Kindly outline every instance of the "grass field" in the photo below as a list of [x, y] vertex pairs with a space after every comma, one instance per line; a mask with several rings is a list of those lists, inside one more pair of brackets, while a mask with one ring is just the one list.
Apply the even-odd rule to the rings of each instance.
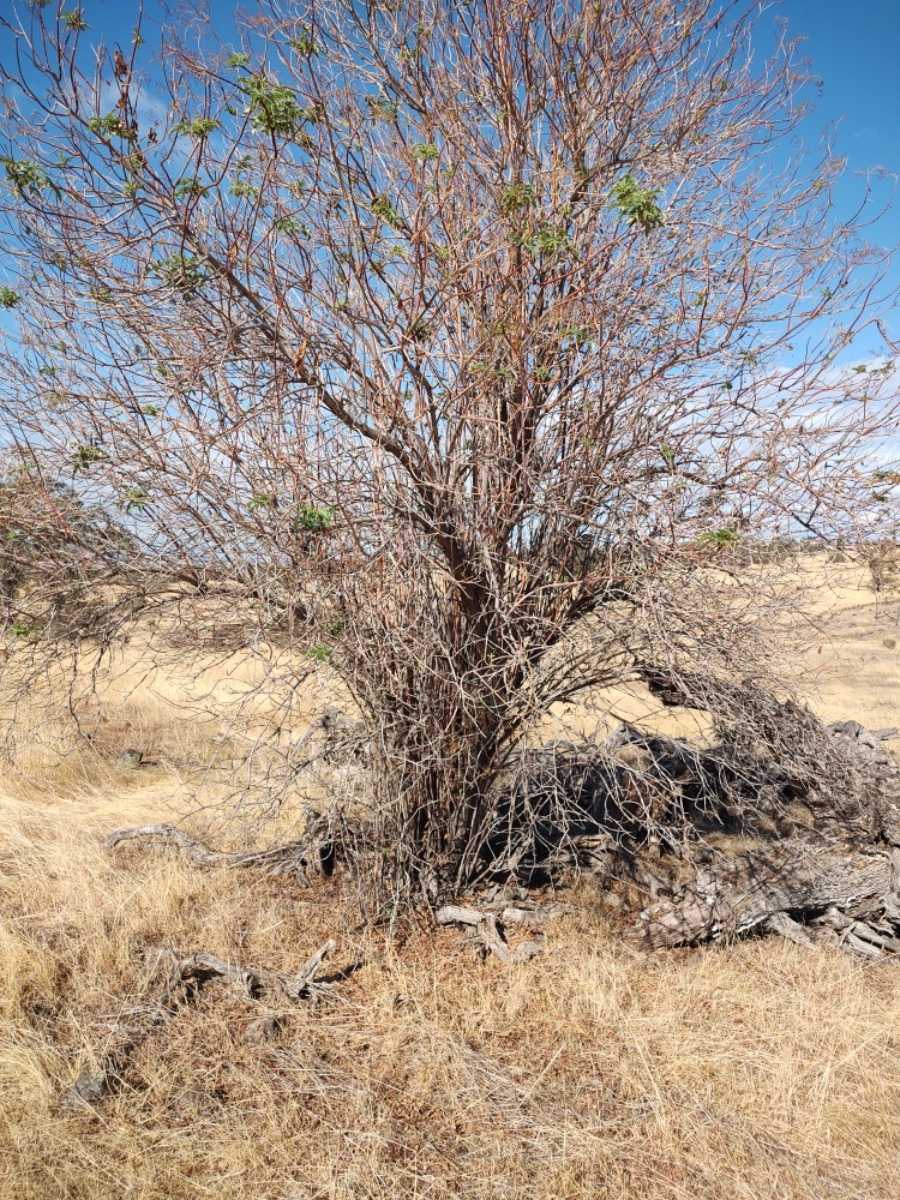
[[[548, 924], [545, 954], [517, 967], [480, 959], [452, 931], [410, 926], [391, 944], [359, 927], [357, 910], [334, 884], [304, 890], [296, 882], [239, 872], [200, 872], [165, 854], [105, 853], [101, 837], [118, 826], [176, 818], [198, 797], [214, 804], [239, 757], [225, 712], [239, 700], [250, 666], [211, 667], [208, 678], [144, 677], [131, 659], [107, 680], [89, 740], [62, 711], [21, 710], [14, 729], [15, 755], [0, 802], [0, 1192], [1, 1200], [138, 1200], [435, 1197], [728, 1200], [896, 1200], [900, 1175], [900, 991], [896, 969], [770, 939], [698, 950], [642, 954], [622, 936], [621, 919], [586, 880], [563, 896], [573, 910]], [[65, 1113], [56, 1102], [61, 1090], [102, 1055], [120, 1015], [159, 988], [160, 952], [205, 950], [254, 966], [292, 971], [329, 936], [337, 939], [333, 965], [365, 964], [336, 986], [333, 1003], [267, 1008], [231, 984], [212, 984], [137, 1047], [121, 1088], [92, 1111]], [[786, 647], [798, 685], [824, 718], [854, 717], [873, 727], [900, 723], [900, 607], [895, 596], [874, 598], [863, 575], [849, 568], [822, 587], [818, 620]], [[621, 716], [647, 716], [647, 697], [624, 691], [556, 716], [587, 729], [604, 703]], [[260, 1046], [243, 1037], [261, 1012], [280, 1018], [278, 1034]], [[137, 771], [118, 768], [116, 754], [140, 744], [150, 764]], [[189, 697], [205, 695], [206, 718], [192, 718]]]

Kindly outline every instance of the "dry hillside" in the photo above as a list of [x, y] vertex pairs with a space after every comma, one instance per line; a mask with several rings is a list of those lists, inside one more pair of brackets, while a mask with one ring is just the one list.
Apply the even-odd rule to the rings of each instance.
[[[456, 930], [409, 926], [394, 942], [360, 928], [358, 912], [334, 883], [304, 889], [293, 878], [197, 869], [166, 853], [105, 852], [101, 838], [117, 826], [180, 818], [192, 807], [194, 827], [224, 843], [230, 834], [214, 806], [246, 759], [233, 716], [254, 665], [211, 659], [206, 677], [146, 676], [138, 647], [129, 647], [101, 685], [100, 704], [80, 730], [62, 708], [21, 707], [9, 727], [7, 777], [0, 805], [0, 1191], [1, 1200], [193, 1200], [421, 1197], [719, 1200], [729, 1198], [893, 1200], [900, 1175], [900, 997], [895, 966], [866, 963], [768, 938], [723, 947], [645, 954], [628, 946], [617, 911], [587, 879], [557, 898], [569, 907], [547, 925], [543, 955], [515, 966], [480, 957]], [[864, 575], [850, 568], [823, 585], [820, 618], [784, 645], [800, 687], [822, 717], [855, 717], [869, 726], [900, 724], [900, 606], [895, 595], [874, 596]], [[147, 1002], [160, 994], [169, 961], [199, 951], [271, 971], [293, 972], [330, 937], [337, 943], [319, 977], [332, 988], [295, 1001], [268, 989], [252, 1000], [241, 981], [215, 980], [183, 997], [156, 1023]], [[144, 1025], [115, 1092], [93, 1106], [61, 1106], [58, 1098], [83, 1070], [95, 1070], [127, 1021]], [[642, 693], [624, 691], [554, 714], [561, 727], [592, 728], [610, 706], [618, 717], [656, 719]], [[329, 696], [325, 674], [309, 684], [309, 712]], [[118, 765], [120, 751], [135, 746], [145, 753], [140, 769]], [[264, 714], [242, 712], [247, 746]], [[685, 713], [664, 713], [670, 733], [690, 727]]]

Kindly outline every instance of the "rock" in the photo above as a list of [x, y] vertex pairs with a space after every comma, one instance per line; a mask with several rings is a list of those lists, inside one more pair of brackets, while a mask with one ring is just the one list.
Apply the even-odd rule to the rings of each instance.
[[121, 751], [116, 758], [116, 764], [119, 768], [131, 770], [137, 769], [142, 765], [143, 759], [143, 753], [139, 750], [131, 748]]
[[65, 1112], [81, 1112], [91, 1109], [106, 1096], [110, 1089], [110, 1077], [107, 1071], [101, 1070], [93, 1072], [87, 1070], [82, 1072], [74, 1083], [61, 1094], [58, 1105]]

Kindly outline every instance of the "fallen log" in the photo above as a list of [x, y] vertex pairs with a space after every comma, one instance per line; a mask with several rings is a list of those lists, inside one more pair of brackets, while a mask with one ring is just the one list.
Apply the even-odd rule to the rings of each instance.
[[651, 905], [640, 914], [639, 930], [652, 947], [676, 946], [736, 937], [766, 923], [782, 934], [789, 928], [783, 919], [833, 908], [846, 910], [869, 898], [881, 898], [884, 912], [898, 899], [894, 894], [900, 856], [877, 851], [851, 853], [838, 850], [822, 850], [803, 842], [783, 842], [766, 851], [753, 851], [722, 860], [699, 871], [693, 884]]

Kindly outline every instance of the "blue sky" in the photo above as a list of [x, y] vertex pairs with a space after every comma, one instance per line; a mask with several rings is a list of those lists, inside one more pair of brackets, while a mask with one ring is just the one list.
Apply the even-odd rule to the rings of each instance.
[[[789, 30], [806, 37], [803, 50], [823, 84], [816, 109], [801, 130], [806, 144], [815, 145], [826, 126], [837, 122], [837, 150], [848, 159], [848, 169], [838, 197], [843, 210], [852, 210], [865, 192], [866, 182], [861, 173], [877, 165], [900, 177], [900, 0], [783, 0], [764, 20], [771, 22], [778, 15], [787, 19]], [[900, 195], [891, 209], [868, 233], [869, 241], [888, 247], [900, 246]], [[895, 184], [886, 179], [876, 184], [876, 202], [890, 199]], [[857, 353], [881, 349], [873, 332], [856, 347]], [[900, 253], [891, 270], [890, 283], [900, 288]], [[900, 337], [900, 311], [888, 322], [893, 334]]]

